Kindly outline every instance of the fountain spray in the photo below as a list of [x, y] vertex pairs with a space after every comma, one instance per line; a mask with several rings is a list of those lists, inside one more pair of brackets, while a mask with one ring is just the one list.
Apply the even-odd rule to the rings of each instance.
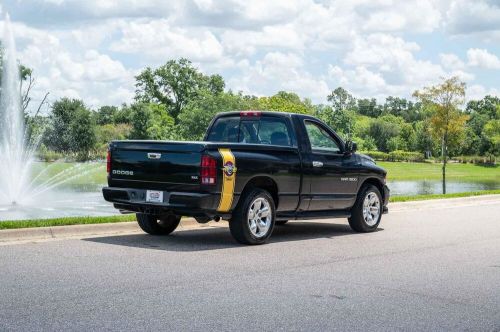
[[6, 14], [4, 20], [4, 35], [2, 41], [3, 50], [2, 59], [2, 73], [0, 97], [0, 201], [7, 203], [16, 204], [23, 200], [22, 193], [25, 188], [28, 184], [33, 157], [33, 151], [26, 142], [26, 138], [24, 122], [24, 114], [21, 106], [20, 75], [19, 65], [16, 56], [16, 52], [15, 43], [8, 14]]

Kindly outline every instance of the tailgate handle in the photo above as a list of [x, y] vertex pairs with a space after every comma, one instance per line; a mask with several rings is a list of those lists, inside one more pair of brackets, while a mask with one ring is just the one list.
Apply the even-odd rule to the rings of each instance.
[[161, 153], [147, 153], [148, 159], [160, 159], [161, 157]]

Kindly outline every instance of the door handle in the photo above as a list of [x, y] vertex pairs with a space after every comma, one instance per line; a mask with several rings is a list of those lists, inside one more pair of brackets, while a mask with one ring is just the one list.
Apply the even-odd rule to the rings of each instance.
[[312, 163], [313, 167], [323, 167], [323, 163], [320, 161], [313, 161]]

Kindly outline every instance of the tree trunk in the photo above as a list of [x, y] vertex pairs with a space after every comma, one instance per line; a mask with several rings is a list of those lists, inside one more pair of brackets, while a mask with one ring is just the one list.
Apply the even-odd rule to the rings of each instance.
[[443, 194], [446, 194], [446, 173], [447, 153], [447, 142], [446, 133], [443, 137], [442, 142], [442, 163], [443, 161], [442, 170], [442, 188]]

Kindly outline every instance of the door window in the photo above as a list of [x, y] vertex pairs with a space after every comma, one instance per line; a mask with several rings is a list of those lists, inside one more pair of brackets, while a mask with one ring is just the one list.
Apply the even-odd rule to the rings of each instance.
[[317, 152], [340, 153], [341, 151], [338, 142], [326, 131], [316, 123], [309, 121], [305, 121], [305, 125], [311, 146], [312, 152]]

